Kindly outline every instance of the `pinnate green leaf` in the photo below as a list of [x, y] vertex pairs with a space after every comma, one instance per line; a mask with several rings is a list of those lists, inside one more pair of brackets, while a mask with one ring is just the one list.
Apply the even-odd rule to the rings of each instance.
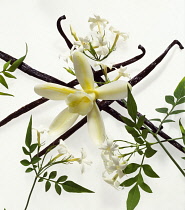
[[141, 188], [142, 189], [146, 192], [151, 193], [152, 193], [152, 191], [150, 187], [145, 183], [144, 182], [140, 182], [139, 185]]
[[49, 176], [49, 179], [54, 179], [56, 177], [57, 173], [57, 171], [52, 171]]
[[31, 115], [30, 119], [27, 129], [25, 141], [26, 146], [29, 148], [31, 144], [32, 140], [32, 117]]
[[46, 181], [45, 186], [45, 190], [46, 192], [50, 189], [51, 185], [52, 184], [48, 181]]
[[143, 170], [146, 175], [153, 178], [159, 178], [159, 177], [154, 171], [150, 165], [146, 164], [142, 165]]
[[25, 155], [30, 155], [30, 152], [24, 147], [22, 147], [22, 149]]
[[154, 156], [157, 151], [152, 148], [148, 143], [147, 145], [147, 149], [145, 150], [145, 154], [146, 158], [149, 158], [153, 156], [153, 154]]
[[164, 123], [175, 122], [174, 120], [169, 119], [164, 121], [162, 122]]
[[0, 95], [9, 96], [14, 96], [12, 94], [4, 93], [5, 92], [0, 92]]
[[123, 122], [127, 125], [131, 127], [134, 127], [135, 125], [135, 123], [133, 121], [126, 117], [122, 116], [121, 119], [122, 117]]
[[185, 110], [174, 110], [176, 111], [172, 111], [170, 114], [170, 115], [177, 114], [185, 112]]
[[67, 181], [63, 183], [62, 182], [62, 186], [65, 191], [75, 193], [94, 193], [94, 192], [81, 186], [77, 184], [72, 181]]
[[125, 127], [128, 133], [129, 133], [134, 137], [139, 137], [140, 135], [135, 128], [131, 127], [126, 125]]
[[30, 162], [28, 160], [24, 159], [25, 160], [21, 160], [20, 163], [24, 166], [29, 166], [30, 164]]
[[168, 108], [164, 107], [160, 108], [156, 108], [155, 110], [160, 113], [168, 113]]
[[179, 99], [185, 96], [185, 76], [180, 82], [176, 88], [174, 92], [174, 96], [178, 99]]
[[60, 185], [56, 183], [55, 184], [55, 189], [58, 194], [61, 195], [62, 190]]
[[152, 118], [154, 119], [150, 119], [150, 121], [157, 121], [161, 122], [161, 119], [157, 118]]
[[68, 177], [66, 176], [60, 176], [57, 181], [58, 183], [66, 181]]
[[166, 96], [165, 97], [165, 101], [170, 104], [173, 105], [175, 104], [174, 100], [174, 96], [168, 95]]
[[43, 175], [43, 177], [46, 177], [48, 173], [47, 170]]
[[6, 77], [15, 79], [17, 78], [13, 75], [7, 72], [3, 72], [4, 76], [6, 76]]
[[139, 203], [140, 197], [140, 192], [137, 184], [129, 191], [127, 201], [127, 210], [134, 210], [138, 203]]
[[141, 166], [139, 164], [135, 163], [130, 163], [130, 165], [129, 163], [125, 169], [124, 168], [124, 173], [127, 174], [129, 174], [134, 172]]
[[11, 60], [9, 60], [9, 61], [5, 63], [3, 67], [3, 71], [5, 71], [9, 66], [11, 62]]
[[31, 163], [34, 164], [38, 163], [41, 159], [42, 158], [36, 156], [32, 158]]
[[30, 152], [33, 153], [38, 146], [37, 142], [36, 144], [32, 144], [30, 147]]
[[138, 129], [140, 129], [144, 123], [145, 117], [144, 115], [143, 115], [139, 117], [138, 120], [137, 125]]
[[129, 114], [134, 121], [135, 122], [136, 122], [137, 112], [137, 106], [134, 98], [133, 97], [133, 96], [128, 86], [128, 92], [127, 105], [127, 109]]
[[178, 105], [184, 103], [185, 103], [185, 97], [183, 97], [179, 99], [176, 104]]
[[8, 89], [8, 83], [7, 85], [6, 81], [2, 75], [0, 75], [0, 83]]
[[120, 186], [128, 187], [132, 185], [137, 182], [137, 178], [135, 177], [131, 177], [133, 178], [130, 178], [121, 183]]

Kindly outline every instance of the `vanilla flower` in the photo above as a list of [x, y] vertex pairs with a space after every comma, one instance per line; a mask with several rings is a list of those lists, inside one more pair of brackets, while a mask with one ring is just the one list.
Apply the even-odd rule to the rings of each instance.
[[92, 163], [93, 162], [87, 159], [87, 155], [83, 148], [81, 150], [81, 159], [80, 157], [77, 161], [80, 165], [81, 163], [81, 173], [84, 173], [85, 169], [85, 165], [91, 165]]
[[96, 144], [101, 145], [105, 139], [105, 133], [104, 124], [101, 115], [100, 111], [96, 103], [96, 99], [109, 100], [115, 100], [122, 99], [127, 96], [127, 86], [131, 87], [128, 82], [121, 81], [117, 81], [100, 86], [102, 87], [95, 88], [95, 84], [93, 74], [91, 67], [83, 53], [76, 51], [73, 54], [73, 61], [75, 74], [82, 88], [81, 90], [68, 87], [56, 84], [50, 83], [43, 84], [35, 86], [35, 92], [39, 95], [52, 100], [65, 100], [68, 107], [58, 114], [58, 115], [51, 124], [49, 133], [60, 135], [66, 131], [74, 124], [80, 114], [83, 116], [87, 115], [87, 122], [89, 130], [90, 135]]
[[94, 15], [94, 18], [92, 18], [90, 17], [88, 21], [89, 22], [91, 22], [90, 27], [92, 31], [94, 27], [97, 26], [98, 26], [98, 29], [101, 25], [104, 29], [107, 23], [108, 25], [108, 21], [106, 19], [102, 19], [100, 16], [96, 15]]

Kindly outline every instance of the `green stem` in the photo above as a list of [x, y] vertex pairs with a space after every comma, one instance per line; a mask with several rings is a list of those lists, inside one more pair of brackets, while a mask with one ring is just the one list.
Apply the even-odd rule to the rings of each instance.
[[26, 205], [24, 209], [25, 210], [26, 210], [29, 204], [30, 199], [34, 188], [37, 180], [37, 175], [34, 180], [33, 184], [28, 197]]
[[184, 176], [185, 176], [185, 172], [183, 170], [178, 164], [172, 156], [168, 151], [163, 144], [159, 139], [155, 133], [153, 133], [154, 138], [155, 138], [160, 145], [169, 157], [180, 171], [183, 175]]

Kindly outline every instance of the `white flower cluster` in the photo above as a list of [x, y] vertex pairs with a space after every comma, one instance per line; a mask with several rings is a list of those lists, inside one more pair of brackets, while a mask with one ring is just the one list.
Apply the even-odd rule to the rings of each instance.
[[103, 160], [105, 168], [105, 170], [102, 175], [104, 181], [111, 185], [117, 189], [122, 189], [122, 187], [120, 185], [120, 180], [124, 175], [123, 171], [126, 167], [127, 165], [127, 161], [126, 161], [122, 158], [119, 157], [118, 146], [117, 144], [112, 141], [114, 140], [108, 139], [107, 140], [103, 146], [99, 148], [102, 150], [101, 156]]

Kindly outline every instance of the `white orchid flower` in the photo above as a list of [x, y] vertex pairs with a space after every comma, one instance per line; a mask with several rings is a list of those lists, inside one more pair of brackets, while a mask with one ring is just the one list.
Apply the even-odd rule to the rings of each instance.
[[109, 100], [115, 100], [122, 99], [127, 96], [127, 86], [131, 87], [128, 82], [121, 81], [117, 81], [109, 83], [95, 89], [94, 79], [91, 67], [83, 53], [76, 51], [73, 54], [73, 59], [75, 74], [83, 90], [79, 90], [56, 84], [50, 83], [43, 84], [35, 86], [35, 92], [39, 95], [52, 100], [65, 100], [68, 106], [68, 107], [61, 112], [59, 114], [54, 120], [51, 125], [49, 133], [52, 134], [61, 135], [66, 131], [74, 124], [77, 119], [79, 115], [87, 115], [87, 122], [90, 134], [92, 138], [97, 145], [101, 145], [105, 139], [105, 131], [103, 121], [98, 107], [95, 101], [96, 99]]

